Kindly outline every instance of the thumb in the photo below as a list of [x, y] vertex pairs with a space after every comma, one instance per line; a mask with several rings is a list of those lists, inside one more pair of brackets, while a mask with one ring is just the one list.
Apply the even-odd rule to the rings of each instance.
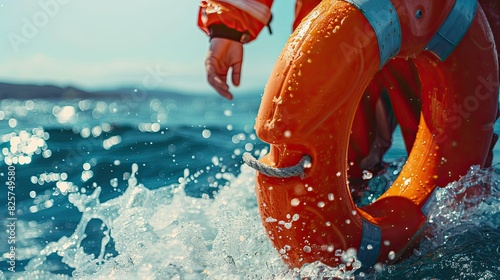
[[235, 86], [239, 86], [241, 78], [242, 64], [241, 60], [240, 62], [235, 63], [232, 67], [232, 82]]

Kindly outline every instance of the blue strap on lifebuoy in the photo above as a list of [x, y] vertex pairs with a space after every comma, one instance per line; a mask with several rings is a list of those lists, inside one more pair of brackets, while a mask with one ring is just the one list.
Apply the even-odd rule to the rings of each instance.
[[378, 42], [380, 55], [380, 69], [392, 58], [398, 54], [401, 47], [402, 40], [400, 23], [396, 9], [390, 0], [343, 0], [358, 8], [364, 15], [374, 30], [376, 34]]
[[364, 219], [362, 221], [362, 237], [361, 241], [360, 246], [357, 253], [357, 259], [361, 262], [362, 268], [358, 271], [361, 272], [366, 271], [375, 265], [379, 255], [380, 251], [381, 244], [382, 238], [382, 232], [380, 227], [371, 223]]
[[438, 31], [429, 42], [425, 49], [434, 53], [442, 62], [450, 55], [466, 34], [474, 18], [477, 10], [477, 0], [456, 0], [456, 1], [453, 7], [445, 21]]

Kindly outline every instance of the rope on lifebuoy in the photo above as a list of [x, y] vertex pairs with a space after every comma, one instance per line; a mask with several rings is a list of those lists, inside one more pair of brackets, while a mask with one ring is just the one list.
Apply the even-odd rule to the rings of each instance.
[[243, 161], [249, 166], [259, 172], [269, 177], [284, 178], [288, 178], [298, 176], [303, 179], [306, 177], [304, 170], [310, 167], [312, 159], [309, 155], [304, 155], [298, 164], [289, 167], [279, 168], [273, 167], [260, 162], [248, 152], [243, 154]]

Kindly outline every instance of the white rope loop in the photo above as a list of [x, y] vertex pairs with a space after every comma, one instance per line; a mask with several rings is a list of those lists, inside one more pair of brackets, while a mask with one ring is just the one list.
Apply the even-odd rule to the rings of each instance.
[[306, 176], [304, 172], [305, 169], [310, 167], [312, 159], [309, 155], [304, 155], [298, 164], [289, 167], [279, 168], [273, 167], [265, 164], [259, 161], [248, 152], [243, 154], [243, 161], [249, 166], [259, 172], [269, 177], [284, 178], [288, 178], [298, 176], [303, 180]]

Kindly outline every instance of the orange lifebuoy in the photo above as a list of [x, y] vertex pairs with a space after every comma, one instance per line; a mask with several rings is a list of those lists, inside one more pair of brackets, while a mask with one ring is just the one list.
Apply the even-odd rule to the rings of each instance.
[[[279, 178], [257, 171], [256, 192], [263, 224], [271, 240], [288, 265], [299, 268], [304, 264], [320, 261], [333, 267], [343, 263], [341, 255], [352, 248], [356, 250], [364, 266], [369, 267], [377, 263], [398, 259], [418, 238], [426, 219], [425, 206], [436, 187], [442, 187], [463, 175], [472, 164], [484, 165], [490, 147], [498, 103], [498, 64], [495, 46], [488, 23], [480, 6], [469, 14], [460, 10], [461, 16], [470, 16], [471, 22], [457, 46], [444, 57], [428, 46], [455, 7], [460, 0], [429, 1], [425, 0], [385, 0], [392, 8], [375, 11], [390, 19], [389, 33], [383, 36], [378, 33], [376, 23], [370, 22], [370, 12], [346, 1], [324, 0], [307, 17], [289, 39], [267, 84], [256, 121], [256, 131], [259, 138], [270, 144], [270, 151], [259, 163], [276, 169], [295, 166], [301, 161], [309, 163], [300, 173], [292, 170], [289, 175]], [[363, 93], [376, 74], [389, 76], [383, 81], [390, 86], [393, 69], [415, 69], [422, 108], [416, 137], [408, 159], [401, 173], [388, 191], [372, 204], [359, 208], [354, 204], [348, 187], [347, 160], [349, 138], [356, 109]], [[387, 51], [382, 48], [390, 47], [391, 27], [400, 25], [401, 42], [398, 48]], [[389, 90], [397, 115], [404, 116], [405, 112], [398, 109], [397, 94], [403, 94], [404, 89], [393, 87]], [[398, 22], [393, 22], [391, 13], [397, 15]]]

